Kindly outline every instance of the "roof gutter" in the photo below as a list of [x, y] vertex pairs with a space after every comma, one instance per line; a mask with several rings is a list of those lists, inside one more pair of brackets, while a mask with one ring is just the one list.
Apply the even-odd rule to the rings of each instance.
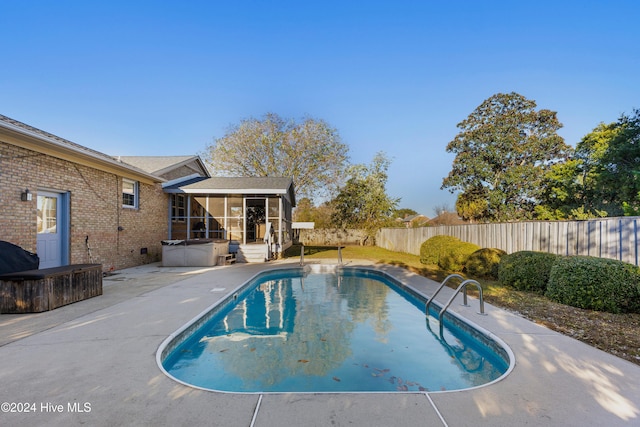
[[165, 189], [165, 193], [194, 194], [276, 194], [278, 195], [287, 194], [287, 190], [283, 189], [266, 189], [262, 188], [260, 189], [244, 188], [240, 189], [216, 188], [179, 188], [177, 189]]
[[74, 147], [52, 138], [7, 122], [0, 121], [0, 138], [5, 142], [33, 151], [86, 166], [94, 168], [128, 178], [134, 179], [147, 184], [153, 184], [166, 181], [164, 179], [128, 165], [111, 158], [104, 154]]

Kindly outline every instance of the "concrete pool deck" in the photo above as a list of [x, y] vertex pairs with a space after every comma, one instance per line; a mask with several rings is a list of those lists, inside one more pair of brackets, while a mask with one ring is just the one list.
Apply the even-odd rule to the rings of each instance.
[[[265, 264], [241, 264], [203, 269], [161, 267], [157, 264], [126, 269], [104, 279], [104, 295], [44, 313], [0, 316], [0, 426], [46, 426], [195, 425], [228, 426], [401, 426], [408, 425], [449, 426], [609, 426], [640, 425], [640, 367], [526, 320], [512, 313], [486, 304], [487, 317], [476, 314], [478, 301], [470, 297], [470, 307], [461, 306], [457, 299], [449, 309], [491, 332], [507, 343], [515, 355], [515, 366], [512, 372], [499, 382], [472, 390], [438, 393], [306, 394], [237, 394], [202, 391], [182, 385], [165, 376], [156, 363], [156, 351], [166, 337], [261, 270], [287, 265], [284, 261]], [[375, 265], [427, 295], [431, 295], [439, 284], [398, 267]], [[436, 299], [444, 303], [454, 291], [446, 287]], [[349, 265], [372, 265], [352, 261]]]

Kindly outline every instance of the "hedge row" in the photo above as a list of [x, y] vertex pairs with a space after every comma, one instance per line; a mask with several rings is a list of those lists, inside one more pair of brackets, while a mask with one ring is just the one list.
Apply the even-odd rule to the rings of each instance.
[[640, 268], [618, 260], [581, 256], [562, 256], [539, 252], [522, 251], [503, 256], [499, 266], [498, 277], [499, 283], [520, 290], [539, 293], [554, 301], [575, 307], [617, 313], [640, 312]]
[[486, 248], [481, 249], [476, 245], [461, 241], [453, 236], [441, 236], [431, 237], [421, 245], [420, 261], [425, 264], [437, 265], [442, 269], [448, 271], [464, 272], [478, 278], [497, 279], [500, 285], [512, 287], [519, 290], [541, 294], [556, 302], [580, 308], [619, 313], [635, 312], [640, 314], [640, 268], [621, 261], [593, 257], [577, 256], [561, 256], [542, 252], [524, 251], [507, 254], [500, 249]]
[[439, 265], [440, 260], [450, 246], [461, 241], [458, 238], [446, 235], [438, 235], [427, 240], [421, 245], [420, 252], [420, 261], [422, 264]]
[[506, 256], [506, 252], [500, 249], [492, 248], [483, 248], [471, 254], [465, 265], [465, 272], [477, 278], [485, 278], [494, 280], [498, 279], [499, 266], [501, 262], [502, 257]]
[[477, 245], [471, 243], [460, 241], [457, 237], [442, 235], [438, 235], [427, 240], [421, 245], [420, 256], [420, 261], [424, 264], [437, 265], [444, 270], [454, 272], [460, 272], [464, 271], [476, 277], [497, 278], [497, 271], [500, 258], [505, 252], [498, 249], [490, 249], [486, 248], [482, 249]]
[[614, 313], [640, 313], [640, 269], [634, 265], [616, 260], [581, 256], [562, 257], [552, 266], [547, 290], [545, 295], [549, 298], [560, 303], [576, 307]]
[[498, 271], [498, 278], [499, 284], [513, 287], [518, 290], [535, 292], [543, 295], [546, 291], [551, 269], [559, 257], [553, 254], [540, 252], [526, 251], [521, 251], [502, 256]]

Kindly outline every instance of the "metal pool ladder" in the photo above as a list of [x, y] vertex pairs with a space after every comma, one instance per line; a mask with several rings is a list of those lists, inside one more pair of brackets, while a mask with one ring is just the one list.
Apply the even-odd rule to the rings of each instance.
[[468, 306], [467, 301], [466, 286], [471, 283], [471, 284], [475, 284], [479, 292], [479, 298], [480, 310], [479, 314], [485, 315], [484, 310], [483, 292], [480, 284], [477, 281], [470, 279], [465, 280], [459, 285], [454, 294], [445, 305], [442, 309], [439, 314], [439, 320], [442, 325], [442, 319], [445, 312], [451, 304], [459, 292], [464, 289], [463, 295], [464, 295], [463, 305]]
[[[451, 274], [445, 278], [438, 288], [434, 293], [428, 300], [425, 307], [425, 313], [428, 318], [429, 314], [429, 307], [431, 303], [435, 298], [436, 296], [450, 279], [457, 278], [464, 282], [465, 278], [458, 274]], [[465, 294], [465, 298], [464, 302], [466, 305], [466, 291]]]
[[453, 274], [448, 276], [447, 276], [433, 295], [426, 303], [425, 312], [428, 320], [429, 312], [429, 305], [444, 286], [449, 279], [458, 278], [462, 281], [452, 296], [440, 311], [439, 316], [440, 333], [442, 336], [443, 328], [443, 317], [446, 311], [460, 291], [463, 290], [463, 305], [468, 307], [467, 298], [467, 290], [466, 288], [468, 284], [475, 284], [479, 293], [480, 314], [485, 315], [484, 309], [483, 292], [481, 286], [477, 281], [470, 279], [465, 280], [460, 274]]

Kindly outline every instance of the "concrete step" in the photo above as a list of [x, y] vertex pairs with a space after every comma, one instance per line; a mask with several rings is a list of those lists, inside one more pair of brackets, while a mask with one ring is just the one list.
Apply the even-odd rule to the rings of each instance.
[[240, 245], [236, 256], [237, 262], [250, 263], [255, 263], [266, 262], [267, 250], [266, 245], [260, 244], [251, 244], [247, 245]]

